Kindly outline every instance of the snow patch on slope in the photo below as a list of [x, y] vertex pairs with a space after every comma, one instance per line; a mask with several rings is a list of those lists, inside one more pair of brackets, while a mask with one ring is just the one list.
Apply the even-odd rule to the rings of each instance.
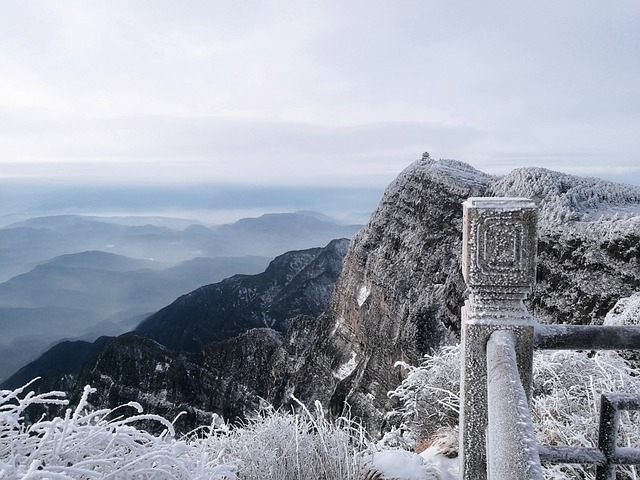
[[356, 353], [352, 352], [350, 359], [345, 363], [336, 369], [334, 373], [334, 377], [340, 380], [347, 378], [355, 369], [357, 365], [356, 357]]
[[369, 297], [371, 292], [371, 287], [368, 285], [363, 285], [359, 288], [357, 296], [357, 301], [358, 307], [362, 307], [363, 305]]
[[448, 459], [442, 455], [431, 451], [427, 454], [420, 454], [399, 450], [383, 450], [385, 451], [374, 452], [366, 461], [368, 469], [368, 475], [364, 478], [398, 479], [407, 480], [458, 480], [457, 459]]
[[605, 325], [640, 325], [640, 292], [638, 292], [633, 295], [619, 300], [613, 308], [606, 316], [604, 322]]

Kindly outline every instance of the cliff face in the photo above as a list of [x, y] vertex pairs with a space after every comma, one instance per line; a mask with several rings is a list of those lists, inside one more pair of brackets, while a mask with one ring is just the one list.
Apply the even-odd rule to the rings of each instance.
[[295, 323], [271, 361], [270, 401], [287, 403], [287, 395], [293, 394], [304, 401], [319, 399], [334, 414], [340, 414], [348, 403], [352, 415], [360, 416], [374, 431], [381, 427], [389, 402], [386, 394], [401, 381], [401, 372], [393, 366], [398, 359], [417, 364], [424, 353], [444, 342], [455, 340], [460, 330], [460, 308], [465, 298], [465, 286], [460, 273], [462, 202], [470, 196], [511, 196], [532, 198], [540, 207], [538, 282], [530, 297], [529, 306], [536, 317], [544, 322], [599, 323], [617, 300], [640, 289], [640, 276], [638, 242], [640, 231], [640, 188], [572, 176], [537, 168], [519, 169], [504, 177], [492, 177], [457, 161], [422, 159], [412, 164], [390, 185], [372, 219], [353, 239], [328, 309], [311, 328], [306, 322]]
[[[277, 358], [291, 358], [290, 354], [276, 357], [270, 370], [276, 373], [270, 389], [271, 400], [286, 400], [287, 391], [303, 399], [319, 399], [336, 414], [341, 412], [345, 402], [351, 406], [352, 413], [363, 417], [370, 425], [379, 426], [387, 403], [387, 392], [400, 381], [400, 372], [393, 366], [397, 360], [419, 363], [422, 354], [437, 346], [458, 329], [460, 304], [465, 286], [461, 277], [459, 259], [461, 236], [462, 201], [471, 196], [482, 196], [492, 178], [461, 162], [425, 160], [413, 163], [389, 186], [371, 220], [353, 239], [328, 309], [318, 320], [308, 339], [305, 352], [296, 360], [279, 364]], [[288, 337], [305, 338], [304, 331], [298, 334], [295, 323]], [[293, 349], [292, 345], [285, 340], [284, 348]], [[284, 371], [288, 372], [288, 377], [279, 376]], [[309, 326], [301, 323], [302, 330]]]
[[[76, 386], [90, 385], [97, 390], [89, 400], [96, 406], [113, 408], [133, 400], [139, 402], [146, 411], [162, 415], [166, 418], [173, 419], [181, 412], [185, 412], [176, 423], [176, 428], [183, 433], [200, 426], [212, 424], [212, 414], [216, 413], [231, 421], [245, 417], [259, 407], [267, 381], [262, 372], [267, 370], [268, 361], [282, 341], [281, 334], [270, 329], [252, 329], [232, 339], [212, 344], [197, 353], [180, 352], [172, 351], [152, 340], [132, 335], [125, 335], [111, 342], [94, 361], [86, 364], [79, 374]], [[74, 388], [73, 404], [81, 392], [81, 388]], [[145, 427], [152, 428], [156, 425], [151, 422]]]

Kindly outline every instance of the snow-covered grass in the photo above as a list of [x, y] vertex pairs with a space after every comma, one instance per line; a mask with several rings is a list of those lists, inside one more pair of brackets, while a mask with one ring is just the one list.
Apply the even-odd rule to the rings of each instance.
[[[554, 351], [550, 352], [537, 352], [534, 357], [534, 393], [532, 403], [532, 413], [539, 444], [547, 445], [564, 445], [588, 447], [597, 447], [600, 395], [607, 392], [640, 393], [640, 371], [631, 367], [616, 352], [597, 352]], [[440, 428], [454, 429], [458, 424], [460, 351], [459, 346], [443, 347], [436, 355], [427, 358], [419, 368], [401, 364], [408, 372], [407, 378], [390, 396], [399, 399], [402, 406], [390, 415], [390, 421], [397, 421], [398, 428], [387, 436], [401, 444], [410, 445], [438, 435]], [[618, 445], [640, 449], [640, 420], [636, 412], [621, 412], [621, 428], [618, 433]], [[565, 479], [594, 479], [594, 468], [577, 465], [545, 466], [545, 478], [556, 480]], [[638, 467], [617, 466], [618, 478], [638, 479]]]
[[[241, 427], [229, 428], [218, 417], [213, 425], [201, 428], [178, 440], [171, 422], [157, 415], [143, 415], [139, 405], [133, 401], [125, 406], [137, 409], [139, 414], [127, 417], [118, 416], [118, 410], [89, 410], [87, 400], [93, 389], [86, 387], [79, 405], [66, 411], [64, 417], [44, 418], [30, 425], [24, 421], [24, 411], [33, 404], [66, 405], [61, 391], [38, 395], [28, 390], [30, 384], [14, 391], [0, 391], [0, 478], [13, 479], [201, 479], [262, 479], [266, 478], [291, 479], [320, 478], [331, 480], [358, 478], [363, 464], [363, 454], [371, 446], [362, 427], [345, 417], [331, 423], [324, 418], [321, 406], [317, 403], [315, 413], [300, 405], [300, 414], [280, 413], [269, 407]], [[134, 426], [139, 420], [159, 422], [165, 429], [160, 435], [153, 435]]]
[[[0, 391], [0, 478], [15, 479], [107, 479], [111, 478], [150, 479], [214, 479], [235, 478], [236, 465], [222, 462], [215, 456], [198, 455], [186, 441], [176, 440], [172, 423], [159, 416], [138, 414], [124, 418], [118, 415], [118, 410], [87, 410], [87, 398], [94, 390], [86, 386], [82, 399], [74, 409], [67, 409], [65, 416], [48, 420], [44, 418], [30, 425], [24, 422], [23, 412], [32, 404], [66, 404], [63, 392], [53, 392], [37, 395], [27, 389], [29, 385], [13, 391]], [[135, 427], [135, 421], [156, 421], [166, 427], [162, 434], [153, 435]], [[140, 406], [133, 402], [126, 405], [141, 411]]]
[[225, 455], [240, 462], [239, 478], [255, 479], [270, 478], [286, 480], [291, 479], [321, 478], [331, 480], [358, 478], [362, 467], [362, 453], [372, 447], [363, 428], [357, 423], [344, 417], [332, 422], [326, 419], [321, 405], [317, 402], [313, 413], [300, 403], [300, 414], [280, 413], [268, 407], [240, 428], [224, 428], [214, 430], [203, 439], [192, 442], [193, 446], [203, 452], [225, 452]]
[[[615, 392], [640, 394], [640, 371], [633, 369], [615, 352], [599, 352], [591, 355], [586, 352], [557, 351], [541, 355], [534, 362], [534, 395], [532, 412], [540, 443], [547, 445], [565, 445], [585, 447], [597, 447], [600, 399], [602, 393]], [[622, 410], [617, 445], [640, 448], [640, 424], [635, 413]], [[593, 468], [587, 473], [581, 466], [566, 465], [547, 467], [547, 474], [554, 479], [573, 478], [593, 478]], [[617, 466], [618, 478], [627, 478], [622, 476], [623, 471], [631, 478], [636, 479], [640, 471], [635, 467]]]

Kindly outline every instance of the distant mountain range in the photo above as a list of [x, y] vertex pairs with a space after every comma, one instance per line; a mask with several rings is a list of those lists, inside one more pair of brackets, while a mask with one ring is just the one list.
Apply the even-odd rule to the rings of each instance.
[[[393, 365], [399, 360], [415, 364], [440, 345], [456, 341], [460, 331], [460, 308], [467, 292], [460, 270], [462, 214], [461, 202], [472, 196], [514, 196], [531, 198], [540, 206], [537, 283], [526, 304], [540, 322], [600, 324], [618, 299], [640, 292], [640, 187], [569, 175], [538, 168], [518, 169], [502, 177], [485, 174], [462, 162], [424, 158], [411, 164], [388, 188], [368, 224], [355, 235], [342, 262], [346, 242], [332, 242], [324, 249], [288, 253], [274, 260], [263, 274], [235, 277], [192, 291], [145, 320], [136, 331], [112, 340], [100, 339], [98, 347], [68, 345], [67, 357], [82, 348], [86, 363], [66, 365], [67, 371], [48, 371], [41, 388], [66, 388], [76, 397], [86, 382], [98, 388], [95, 405], [112, 407], [133, 399], [152, 411], [170, 416], [183, 409], [188, 412], [180, 428], [209, 422], [214, 412], [230, 418], [241, 417], [257, 407], [262, 398], [277, 407], [296, 407], [291, 395], [309, 404], [317, 399], [333, 415], [343, 415], [347, 409], [376, 433], [383, 427], [385, 415], [392, 405], [386, 393], [400, 383], [403, 373]], [[18, 385], [43, 369], [32, 363], [4, 386]]]
[[150, 338], [171, 349], [195, 352], [212, 343], [232, 338], [252, 328], [269, 328], [285, 334], [293, 318], [299, 315], [317, 316], [325, 310], [336, 280], [342, 269], [342, 261], [347, 252], [348, 240], [333, 240], [325, 247], [285, 253], [274, 260], [263, 273], [255, 275], [237, 275], [215, 284], [204, 286], [179, 298], [173, 303], [147, 318], [135, 330], [136, 334]]
[[[59, 343], [5, 381], [1, 388], [14, 388], [37, 376], [42, 377], [38, 388], [61, 389], [77, 393], [80, 384], [88, 383], [99, 388], [101, 397], [93, 400], [101, 404], [126, 398], [146, 398], [167, 415], [175, 416], [182, 410], [189, 412], [180, 424], [192, 429], [206, 419], [203, 412], [218, 411], [228, 417], [242, 417], [254, 407], [258, 406], [268, 378], [264, 373], [269, 361], [292, 322], [314, 318], [326, 309], [348, 248], [349, 239], [332, 240], [326, 247], [288, 252], [275, 258], [263, 273], [255, 275], [236, 275], [218, 283], [202, 287], [182, 297], [145, 320], [134, 332], [114, 338], [101, 337], [94, 342], [70, 341]], [[207, 406], [189, 407], [189, 399], [197, 391]]]
[[[140, 259], [151, 259], [161, 264], [174, 264], [197, 257], [233, 257], [249, 255], [263, 256], [272, 258], [289, 250], [317, 247], [337, 238], [349, 238], [359, 229], [360, 225], [347, 225], [316, 212], [269, 214], [254, 218], [244, 218], [232, 224], [210, 227], [195, 223], [187, 226], [175, 219], [156, 219], [163, 224], [144, 224], [132, 225], [134, 217], [127, 219], [116, 217], [112, 220], [94, 216], [64, 215], [34, 218], [0, 228], [0, 280], [7, 280], [16, 275], [27, 272], [40, 263], [49, 261], [57, 256], [88, 251], [103, 251]], [[142, 221], [154, 220], [143, 216]]]
[[116, 335], [132, 329], [144, 318], [181, 295], [203, 285], [214, 283], [236, 274], [254, 274], [263, 271], [273, 257], [286, 251], [324, 245], [334, 238], [351, 237], [360, 226], [346, 225], [316, 212], [302, 212], [293, 214], [273, 214], [212, 228], [175, 219], [144, 217], [144, 221], [156, 220], [162, 225], [135, 225], [135, 218], [106, 218], [71, 215], [35, 218], [0, 229], [0, 270], [6, 279], [0, 286], [0, 372], [0, 381], [34, 358], [53, 342], [76, 338], [92, 340], [101, 335]]

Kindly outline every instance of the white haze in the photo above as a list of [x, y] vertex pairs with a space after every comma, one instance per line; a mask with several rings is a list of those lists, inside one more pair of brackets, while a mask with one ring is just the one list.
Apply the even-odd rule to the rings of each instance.
[[436, 158], [456, 158], [490, 173], [504, 173], [518, 166], [539, 166], [582, 175], [609, 176], [640, 184], [640, 113], [638, 45], [640, 41], [640, 7], [637, 1], [585, 2], [581, 0], [521, 2], [506, 1], [372, 0], [305, 2], [284, 1], [148, 2], [78, 2], [58, 0], [37, 2], [6, 2], [0, 21], [0, 153], [0, 177], [73, 185], [228, 184], [356, 186], [383, 187], [426, 149]]

